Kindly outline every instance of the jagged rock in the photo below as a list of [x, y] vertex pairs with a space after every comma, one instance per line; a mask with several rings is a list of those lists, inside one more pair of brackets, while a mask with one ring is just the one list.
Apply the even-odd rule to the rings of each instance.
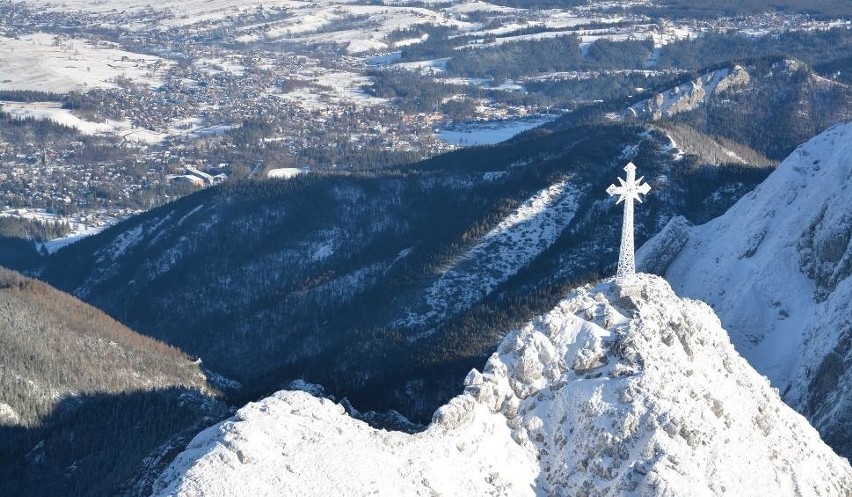
[[810, 224], [808, 228], [800, 237], [798, 243], [800, 265], [803, 272], [813, 279], [817, 286], [817, 298], [823, 298], [837, 287], [838, 283], [852, 275], [852, 212], [847, 205], [837, 202], [826, 203]]
[[725, 68], [710, 72], [695, 79], [632, 105], [625, 113], [623, 117], [646, 120], [656, 120], [666, 117], [671, 117], [681, 113], [693, 110], [705, 103], [707, 96], [719, 94], [727, 90], [749, 84], [750, 78], [748, 73], [742, 66], [736, 65], [731, 68]]
[[[703, 225], [682, 229], [669, 227], [639, 250], [640, 267], [667, 268], [665, 275], [679, 294], [708, 302], [716, 310], [739, 351], [784, 394], [784, 399], [811, 420], [826, 440], [842, 455], [852, 456], [852, 329], [852, 192], [852, 123], [833, 127], [798, 148], [754, 192], [741, 199], [726, 214]], [[671, 253], [682, 244], [675, 258]], [[670, 265], [659, 263], [671, 259]]]
[[636, 253], [636, 264], [637, 270], [651, 274], [664, 275], [668, 267], [686, 243], [689, 236], [689, 229], [692, 225], [684, 216], [674, 216], [656, 236], [644, 244]]
[[719, 495], [846, 495], [852, 492], [852, 468], [821, 441], [816, 431], [780, 400], [778, 393], [737, 354], [712, 310], [702, 302], [679, 299], [661, 278], [640, 274], [633, 285], [638, 290], [626, 309], [611, 281], [578, 289], [550, 312], [509, 333], [481, 372], [473, 371], [465, 378], [466, 391], [436, 412], [431, 426], [414, 435], [373, 429], [346, 415], [340, 405], [299, 392], [283, 391], [240, 410], [237, 417], [201, 433], [158, 480], [155, 495], [258, 494], [305, 495], [353, 494], [404, 495], [531, 495], [567, 496], [640, 495], [654, 496]]

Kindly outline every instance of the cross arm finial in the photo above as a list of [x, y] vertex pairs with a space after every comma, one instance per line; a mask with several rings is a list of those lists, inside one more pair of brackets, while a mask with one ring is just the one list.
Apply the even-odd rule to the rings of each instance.
[[623, 169], [627, 172], [626, 179], [618, 178], [619, 186], [613, 184], [608, 187], [606, 191], [610, 196], [619, 195], [616, 205], [627, 199], [642, 202], [640, 195], [645, 195], [650, 191], [650, 187], [647, 183], [643, 183], [644, 176], [636, 180], [635, 177], [636, 166], [630, 161]]

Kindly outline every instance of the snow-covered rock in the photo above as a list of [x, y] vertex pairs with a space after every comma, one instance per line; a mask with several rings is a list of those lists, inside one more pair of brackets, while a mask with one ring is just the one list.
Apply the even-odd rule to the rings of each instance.
[[[785, 400], [809, 418], [830, 445], [848, 457], [852, 452], [852, 267], [852, 123], [835, 126], [796, 149], [755, 191], [743, 198], [724, 215], [701, 226], [687, 228], [679, 221], [652, 240], [636, 254], [639, 267], [665, 274], [679, 295], [702, 299], [715, 309], [739, 351], [784, 394]], [[680, 247], [673, 251], [672, 240]]]
[[750, 81], [750, 75], [743, 67], [736, 65], [731, 68], [725, 68], [709, 72], [693, 80], [657, 94], [651, 98], [641, 101], [629, 107], [622, 117], [627, 118], [636, 118], [644, 120], [656, 120], [666, 117], [672, 117], [678, 114], [693, 110], [704, 104], [708, 96], [720, 94], [727, 90], [747, 85]]
[[636, 257], [637, 263], [643, 272], [660, 275], [664, 275], [672, 261], [683, 248], [689, 238], [691, 223], [684, 217], [679, 215], [671, 219], [659, 233], [645, 243], [637, 252]]
[[848, 495], [852, 490], [852, 468], [826, 446], [805, 419], [781, 402], [777, 392], [737, 354], [712, 310], [704, 303], [678, 298], [663, 279], [639, 274], [631, 297], [620, 298], [611, 281], [577, 290], [548, 313], [509, 333], [481, 373], [474, 369], [465, 380], [466, 390], [436, 412], [432, 424], [420, 434], [379, 431], [346, 415], [341, 405], [300, 392], [283, 391], [240, 410], [235, 417], [199, 434], [155, 483], [155, 495], [543, 495], [553, 496], [638, 495], [658, 496], [701, 495]]
[[290, 496], [368, 495], [375, 492], [381, 495], [521, 495], [534, 477], [534, 463], [530, 455], [512, 441], [507, 425], [493, 422], [493, 416], [482, 406], [474, 407], [478, 412], [463, 429], [453, 430], [438, 426], [416, 435], [372, 429], [368, 425], [345, 414], [343, 407], [327, 399], [314, 397], [304, 391], [281, 391], [259, 402], [244, 407], [232, 419], [201, 433], [155, 483], [156, 495]]

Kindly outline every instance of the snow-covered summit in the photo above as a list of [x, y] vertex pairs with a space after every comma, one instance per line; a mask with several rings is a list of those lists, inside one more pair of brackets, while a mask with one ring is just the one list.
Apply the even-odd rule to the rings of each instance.
[[713, 311], [704, 303], [678, 298], [663, 279], [638, 274], [633, 297], [618, 298], [611, 280], [575, 291], [550, 312], [508, 334], [482, 372], [470, 371], [464, 392], [439, 409], [427, 430], [413, 435], [377, 430], [347, 416], [340, 405], [299, 392], [282, 391], [240, 410], [235, 417], [199, 434], [155, 483], [155, 495], [617, 495], [848, 495], [852, 490], [852, 468], [821, 441], [815, 430], [780, 400], [777, 392], [736, 353]]
[[837, 451], [848, 457], [852, 452], [852, 123], [834, 126], [798, 148], [753, 192], [746, 196], [722, 216], [700, 226], [689, 227], [682, 218], [676, 218], [662, 232], [639, 250], [637, 258], [638, 267], [665, 275], [678, 294], [706, 301], [715, 309], [740, 353], [760, 372], [768, 376], [790, 404], [805, 414]]

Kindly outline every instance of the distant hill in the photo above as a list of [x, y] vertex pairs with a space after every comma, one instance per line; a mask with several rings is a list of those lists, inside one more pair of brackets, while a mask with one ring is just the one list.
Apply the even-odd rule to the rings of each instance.
[[[646, 94], [617, 115], [620, 119], [688, 126], [709, 135], [735, 144], [734, 149], [745, 146], [773, 160], [782, 160], [800, 144], [832, 125], [852, 119], [852, 87], [820, 76], [809, 66], [796, 60], [779, 56], [733, 63], [727, 62], [684, 78], [679, 84]], [[745, 156], [743, 162], [761, 162], [761, 159]], [[729, 160], [740, 160], [736, 154], [731, 154]]]
[[[756, 0], [660, 0], [652, 4], [639, 2], [632, 6], [630, 1], [622, 4], [621, 8], [628, 11], [633, 10], [649, 15], [670, 18], [683, 18], [712, 19], [721, 17], [746, 16], [769, 12], [800, 13], [826, 18], [848, 17], [852, 15], [852, 7], [847, 2], [832, 0], [775, 0], [771, 2]], [[518, 8], [562, 8], [587, 4], [588, 0], [494, 0], [490, 3]]]
[[728, 16], [737, 16], [754, 15], [767, 12], [777, 12], [806, 14], [829, 19], [852, 16], [852, 7], [848, 2], [832, 0], [775, 0], [768, 2], [757, 0], [705, 0], [701, 1], [689, 0], [662, 0], [656, 3], [649, 10], [659, 14], [677, 18], [690, 18], [709, 19]]
[[112, 493], [132, 478], [146, 456], [181, 432], [211, 420], [222, 411], [212, 396], [201, 367], [175, 348], [138, 334], [91, 306], [40, 282], [0, 267], [0, 448], [5, 463], [0, 466], [0, 495], [95, 495]]

